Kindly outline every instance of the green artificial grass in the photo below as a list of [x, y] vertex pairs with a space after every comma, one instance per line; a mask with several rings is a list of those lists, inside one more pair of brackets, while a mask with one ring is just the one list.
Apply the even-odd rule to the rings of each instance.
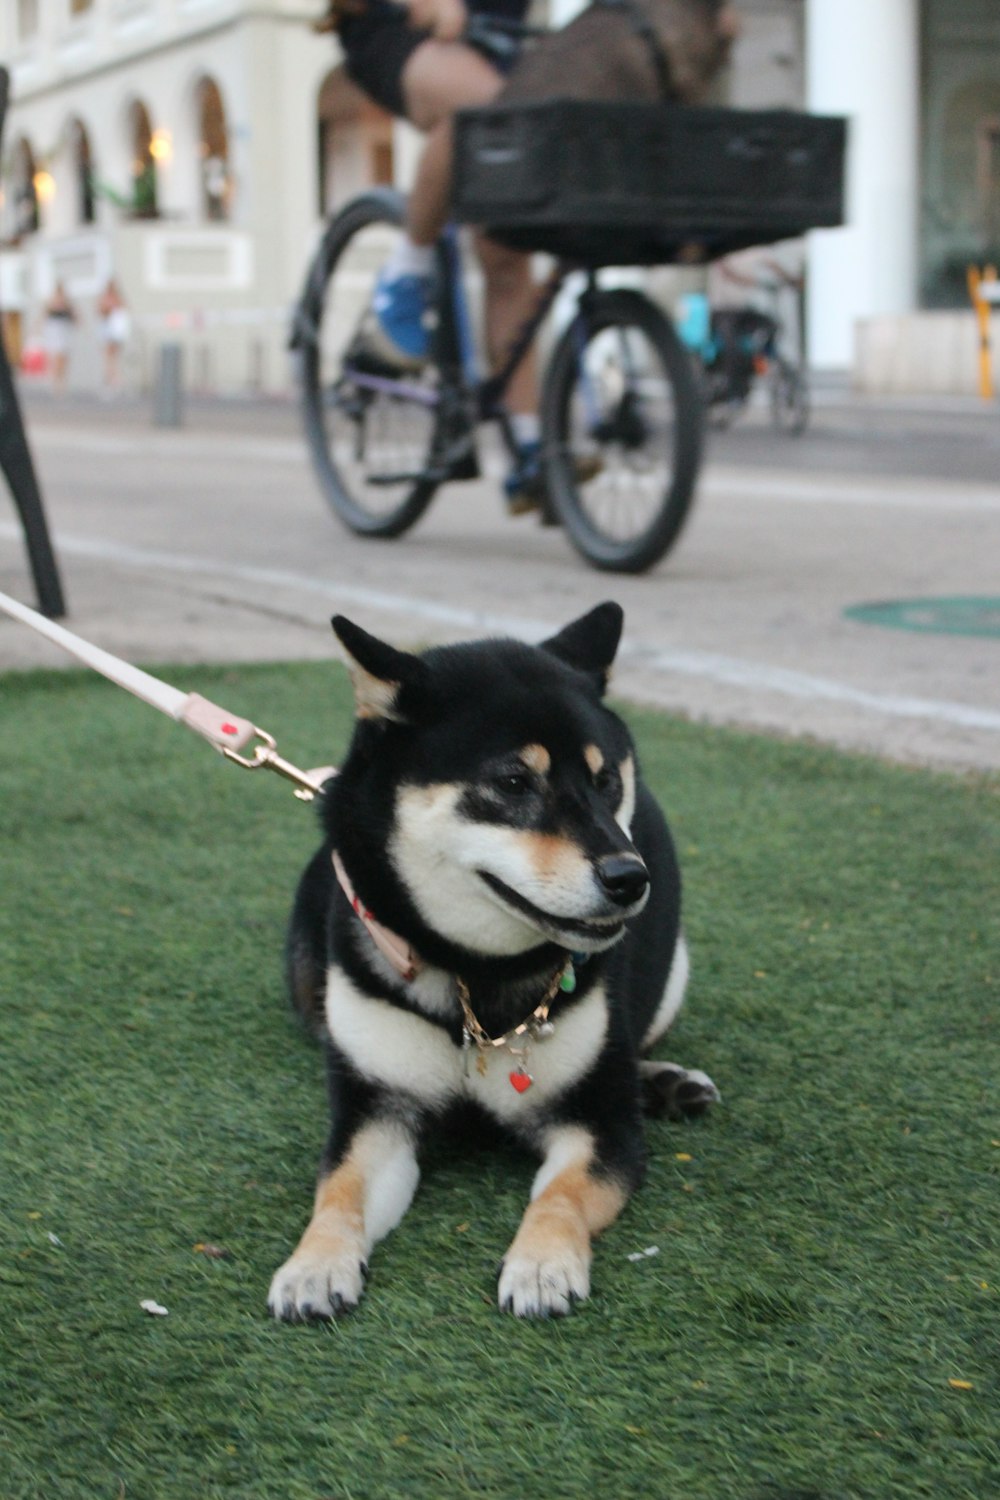
[[[998, 1326], [998, 880], [1000, 789], [995, 780], [961, 781], [631, 712], [648, 777], [668, 809], [682, 856], [694, 973], [689, 1002], [662, 1054], [708, 1070], [722, 1089], [723, 1105], [697, 1126], [651, 1125], [649, 1181], [596, 1248], [592, 1300], [565, 1321], [528, 1325], [496, 1311], [494, 1274], [526, 1199], [535, 1165], [511, 1147], [485, 1156], [466, 1143], [436, 1143], [411, 1213], [374, 1255], [368, 1295], [355, 1315], [331, 1327], [277, 1327], [265, 1313], [267, 1284], [305, 1225], [326, 1119], [321, 1057], [286, 1014], [281, 988], [282, 929], [297, 873], [314, 846], [313, 817], [276, 778], [230, 769], [197, 740], [91, 675], [35, 674], [0, 678], [0, 890], [0, 1497], [4, 1500], [346, 1500], [477, 1497], [505, 1500], [989, 1500], [1000, 1493]], [[341, 755], [350, 718], [346, 677], [332, 666], [295, 665], [168, 674], [277, 732], [285, 755], [305, 766]], [[139, 1309], [144, 1297], [169, 1308], [161, 1319]]]

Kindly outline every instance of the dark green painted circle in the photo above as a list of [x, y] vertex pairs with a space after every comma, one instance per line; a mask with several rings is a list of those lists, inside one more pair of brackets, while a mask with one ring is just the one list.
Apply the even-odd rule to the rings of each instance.
[[1000, 596], [966, 596], [877, 602], [852, 606], [844, 611], [846, 617], [864, 623], [892, 629], [942, 634], [1000, 638]]

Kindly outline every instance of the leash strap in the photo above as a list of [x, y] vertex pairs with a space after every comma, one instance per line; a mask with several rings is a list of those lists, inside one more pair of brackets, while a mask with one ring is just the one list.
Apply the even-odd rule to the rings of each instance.
[[[274, 738], [246, 719], [234, 714], [196, 693], [185, 693], [87, 641], [0, 591], [0, 610], [42, 635], [109, 680], [204, 738], [228, 759], [246, 769], [270, 769], [297, 785], [296, 796], [308, 801], [322, 791], [323, 784], [334, 772], [331, 767], [304, 773], [278, 755]], [[251, 760], [240, 754], [254, 740], [258, 741]]]
[[338, 852], [333, 851], [332, 862], [337, 879], [353, 910], [368, 932], [376, 947], [406, 982], [411, 982], [425, 966], [410, 944], [377, 921], [360, 900], [355, 891]]

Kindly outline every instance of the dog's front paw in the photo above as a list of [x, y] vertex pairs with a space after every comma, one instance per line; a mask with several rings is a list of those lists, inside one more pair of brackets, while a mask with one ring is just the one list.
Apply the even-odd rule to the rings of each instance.
[[344, 1315], [355, 1308], [362, 1294], [366, 1269], [364, 1262], [348, 1252], [333, 1257], [300, 1251], [295, 1252], [276, 1273], [272, 1281], [268, 1298], [269, 1309], [277, 1319], [292, 1322], [328, 1320]]
[[652, 1116], [665, 1116], [676, 1121], [698, 1117], [722, 1097], [708, 1074], [696, 1069], [688, 1070], [669, 1062], [641, 1062], [640, 1067], [644, 1112]]
[[522, 1317], [539, 1317], [562, 1316], [572, 1311], [573, 1303], [588, 1298], [590, 1289], [589, 1271], [590, 1255], [569, 1246], [549, 1258], [541, 1259], [528, 1252], [518, 1251], [515, 1244], [508, 1253], [502, 1266], [498, 1286], [498, 1299], [501, 1309]]

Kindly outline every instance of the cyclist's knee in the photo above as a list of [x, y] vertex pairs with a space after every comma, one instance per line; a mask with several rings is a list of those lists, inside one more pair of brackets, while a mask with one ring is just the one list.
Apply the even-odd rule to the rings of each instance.
[[495, 97], [503, 83], [501, 76], [479, 53], [461, 43], [447, 43], [431, 39], [424, 42], [412, 53], [403, 70], [401, 82], [409, 120], [422, 131], [429, 131], [451, 116], [459, 108], [475, 107], [490, 103]]

